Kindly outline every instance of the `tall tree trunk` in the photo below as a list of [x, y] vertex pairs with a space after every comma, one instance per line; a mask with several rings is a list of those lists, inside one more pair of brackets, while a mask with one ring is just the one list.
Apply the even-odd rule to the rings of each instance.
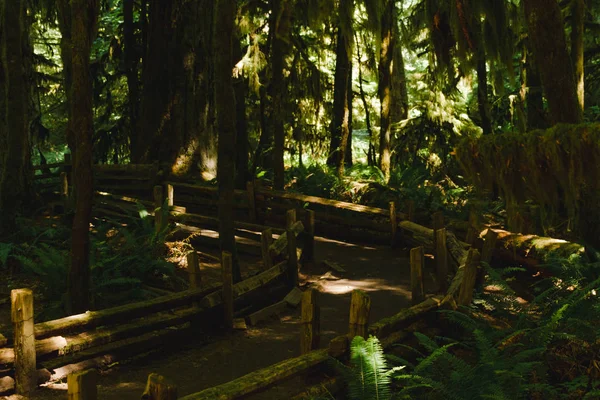
[[291, 17], [291, 5], [288, 0], [272, 0], [272, 14], [270, 25], [274, 31], [271, 50], [272, 74], [271, 83], [269, 88], [272, 105], [271, 120], [274, 142], [273, 152], [274, 188], [280, 190], [284, 188], [284, 146], [285, 142], [284, 119], [284, 100], [286, 97], [286, 89], [284, 76], [285, 58], [288, 52], [290, 45], [289, 37], [290, 33]]
[[548, 102], [552, 123], [579, 123], [582, 119], [582, 114], [577, 93], [577, 85], [570, 57], [567, 50], [566, 39], [560, 8], [556, 0], [524, 0], [525, 12], [527, 19], [529, 36], [545, 94]]
[[522, 85], [524, 85], [524, 92], [523, 94], [526, 106], [526, 128], [529, 130], [547, 128], [546, 118], [544, 110], [543, 97], [543, 91], [539, 73], [535, 65], [534, 60], [526, 46], [523, 50], [525, 62], [522, 74]]
[[[60, 45], [62, 66], [63, 84], [66, 100], [66, 107], [70, 114], [71, 106], [71, 90], [70, 90], [72, 83], [72, 65], [71, 30], [72, 23], [70, 0], [57, 0], [57, 12], [59, 29], [61, 33]], [[75, 144], [74, 138], [71, 133], [75, 131], [71, 127], [67, 126], [65, 134], [68, 146], [73, 156], [74, 156]], [[71, 124], [71, 118], [69, 117], [67, 125]]]
[[581, 112], [583, 114], [584, 106], [584, 41], [585, 27], [584, 23], [585, 17], [585, 0], [572, 0], [571, 6], [572, 12], [571, 50], [571, 57], [574, 69], [576, 85], [577, 85], [577, 95]]
[[123, 0], [123, 15], [124, 21], [123, 25], [124, 37], [124, 50], [125, 66], [128, 88], [128, 103], [130, 142], [130, 153], [131, 155], [138, 146], [137, 143], [138, 136], [137, 131], [138, 127], [139, 103], [139, 83], [137, 69], [139, 58], [137, 51], [137, 46], [134, 27], [134, 0]]
[[[248, 128], [246, 112], [246, 80], [241, 75], [234, 81], [234, 88], [236, 104], [236, 146], [235, 150], [236, 158], [236, 188], [245, 190], [246, 182], [250, 180], [249, 165], [249, 155]], [[233, 48], [233, 63], [236, 63], [243, 58], [241, 35], [236, 28], [236, 39]]]
[[344, 166], [350, 168], [353, 164], [352, 140], [353, 138], [352, 132], [353, 128], [353, 102], [354, 94], [352, 88], [353, 79], [352, 72], [352, 55], [350, 55], [350, 70], [348, 76], [348, 86], [347, 95], [348, 97], [347, 102], [349, 111], [348, 112], [348, 137], [346, 145], [344, 148], [345, 149]]
[[26, 15], [25, 2], [18, 0], [3, 0], [0, 4], [2, 8], [2, 30], [0, 34], [2, 43], [2, 62], [4, 70], [4, 92], [0, 94], [4, 99], [4, 120], [5, 124], [4, 131], [5, 145], [7, 150], [2, 161], [2, 175], [0, 179], [0, 232], [12, 232], [15, 228], [15, 218], [17, 214], [22, 212], [25, 205], [30, 201], [31, 191], [31, 177], [28, 110], [29, 106], [29, 94], [28, 83], [25, 75], [24, 35], [28, 35], [29, 30], [25, 20]]
[[380, 130], [379, 161], [379, 166], [383, 173], [386, 181], [389, 180], [391, 172], [391, 140], [392, 136], [391, 121], [391, 114], [393, 105], [392, 86], [393, 58], [396, 41], [394, 25], [396, 24], [396, 13], [395, 2], [392, 0], [388, 0], [386, 8], [382, 18], [381, 47], [380, 53], [379, 72], [378, 92], [381, 105]]
[[337, 174], [339, 177], [343, 176], [345, 163], [346, 150], [350, 133], [351, 111], [349, 101], [351, 95], [347, 92], [351, 89], [351, 77], [353, 46], [353, 40], [354, 36], [352, 24], [353, 8], [354, 10], [353, 0], [340, 0], [339, 7], [339, 26], [337, 34], [336, 49], [336, 63], [334, 79], [334, 92], [333, 115], [331, 127], [331, 140], [329, 154], [327, 161], [328, 165], [336, 167]]
[[375, 149], [373, 143], [373, 135], [370, 117], [369, 105], [366, 99], [366, 94], [364, 90], [363, 80], [362, 65], [362, 57], [360, 51], [360, 45], [357, 45], [357, 56], [358, 70], [359, 92], [362, 104], [364, 109], [365, 115], [365, 120], [369, 143], [368, 144], [367, 158], [367, 162], [369, 166], [376, 166], [375, 153]]
[[89, 309], [90, 265], [89, 267], [90, 248], [89, 225], [90, 227], [93, 196], [92, 156], [93, 136], [93, 100], [92, 83], [89, 66], [91, 46], [96, 34], [96, 27], [99, 10], [99, 1], [91, 0], [71, 0], [71, 35], [72, 63], [71, 108], [69, 128], [74, 129], [71, 133], [75, 143], [75, 153], [73, 173], [76, 204], [72, 229], [71, 252], [71, 265], [68, 278], [69, 301], [68, 306], [70, 313], [80, 313]]
[[234, 256], [233, 275], [233, 280], [238, 283], [242, 278], [237, 260], [234, 230], [234, 194], [236, 135], [236, 110], [232, 74], [233, 59], [232, 54], [236, 8], [236, 0], [216, 0], [214, 11], [214, 33], [213, 37], [214, 71], [214, 91], [218, 138], [218, 157], [217, 172], [219, 203], [218, 207], [219, 227], [219, 237], [221, 251], [228, 251]]
[[139, 162], [159, 161], [170, 165], [172, 174], [183, 175], [192, 172], [198, 172], [205, 176], [214, 177], [216, 161], [216, 142], [211, 125], [211, 87], [210, 48], [213, 0], [200, 0], [192, 2], [179, 0], [166, 0], [150, 2], [148, 33], [148, 49], [143, 63], [142, 80], [142, 94], [137, 143], [138, 147], [131, 158]]

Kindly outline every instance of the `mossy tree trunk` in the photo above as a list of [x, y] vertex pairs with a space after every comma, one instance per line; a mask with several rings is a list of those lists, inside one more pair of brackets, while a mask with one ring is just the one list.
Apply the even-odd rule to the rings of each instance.
[[478, 108], [481, 120], [481, 126], [483, 130], [483, 134], [492, 134], [493, 130], [490, 112], [487, 89], [487, 71], [485, 54], [483, 50], [479, 50], [477, 55], [478, 59], [477, 64], [477, 74], [478, 86], [477, 90]]
[[385, 11], [383, 14], [381, 26], [381, 45], [379, 67], [379, 73], [378, 92], [381, 105], [380, 120], [379, 161], [379, 166], [385, 176], [386, 182], [390, 179], [391, 169], [392, 123], [392, 115], [394, 104], [393, 97], [393, 82], [394, 54], [397, 41], [395, 25], [397, 24], [397, 12], [395, 2], [391, 0], [388, 0]]
[[[353, 164], [352, 141], [353, 137], [352, 133], [353, 127], [353, 103], [354, 95], [352, 86], [353, 82], [352, 68], [351, 67], [348, 76], [348, 88], [347, 93], [348, 97], [347, 101], [348, 107], [348, 137], [347, 142], [345, 146], [345, 150], [344, 165], [348, 168], [352, 166]], [[352, 56], [350, 56], [350, 63], [352, 59]]]
[[237, 261], [234, 231], [234, 190], [236, 139], [236, 109], [232, 75], [233, 57], [234, 24], [236, 12], [236, 0], [216, 0], [214, 8], [214, 33], [213, 37], [214, 71], [214, 93], [217, 122], [218, 140], [218, 159], [217, 172], [219, 203], [218, 207], [220, 250], [230, 252], [233, 256], [233, 281], [238, 283], [241, 279], [239, 265]]
[[214, 178], [216, 159], [216, 139], [212, 131], [211, 84], [210, 48], [213, 0], [200, 0], [193, 2], [178, 0], [165, 0], [150, 2], [147, 47], [143, 63], [141, 101], [138, 135], [132, 157], [133, 162], [150, 162], [157, 161], [167, 163], [171, 166], [171, 172], [178, 175], [194, 172], [206, 173]]
[[337, 34], [336, 47], [336, 62], [334, 80], [334, 91], [333, 114], [331, 125], [331, 138], [329, 154], [327, 161], [328, 165], [336, 168], [338, 176], [343, 176], [345, 164], [346, 150], [350, 133], [350, 117], [351, 110], [349, 101], [351, 97], [349, 93], [351, 86], [352, 55], [353, 41], [352, 20], [353, 0], [341, 0], [339, 6], [339, 26]]
[[83, 312], [89, 309], [90, 300], [89, 296], [90, 278], [90, 239], [89, 234], [93, 197], [92, 153], [93, 143], [93, 95], [89, 64], [92, 43], [96, 35], [99, 1], [91, 0], [71, 0], [71, 54], [72, 80], [70, 90], [71, 96], [69, 129], [73, 129], [70, 133], [74, 139], [75, 151], [73, 170], [75, 197], [75, 212], [72, 229], [71, 250], [71, 263], [68, 279], [69, 301], [67, 306], [69, 312], [74, 314]]
[[527, 123], [527, 129], [531, 130], [538, 129], [543, 129], [547, 127], [546, 116], [545, 117], [543, 98], [543, 91], [539, 73], [535, 64], [535, 62], [527, 47], [523, 48], [525, 65], [522, 72], [522, 84], [524, 87], [524, 93], [523, 94], [526, 106], [527, 115], [526, 119]]
[[25, 74], [25, 58], [24, 51], [29, 30], [25, 19], [26, 15], [25, 2], [18, 0], [2, 0], [0, 11], [2, 16], [0, 36], [2, 52], [1, 56], [3, 68], [3, 91], [0, 95], [4, 97], [4, 107], [0, 110], [3, 114], [4, 125], [1, 129], [4, 133], [3, 143], [5, 151], [3, 155], [0, 182], [0, 232], [9, 232], [16, 228], [15, 218], [17, 214], [22, 212], [27, 203], [31, 200], [31, 177], [28, 109], [29, 105], [29, 91], [27, 78]]
[[[62, 66], [63, 84], [65, 91], [66, 102], [65, 106], [70, 113], [71, 95], [72, 71], [71, 26], [72, 22], [71, 17], [71, 8], [69, 0], [58, 0], [56, 4], [57, 6], [57, 12], [59, 29], [61, 33], [60, 46]], [[66, 127], [66, 138], [68, 146], [74, 156], [75, 143], [71, 133], [75, 131], [68, 126]], [[70, 124], [71, 118], [69, 118], [68, 124]]]
[[583, 114], [584, 106], [584, 41], [585, 27], [584, 23], [585, 19], [585, 0], [571, 0], [572, 19], [571, 42], [571, 59], [573, 64], [577, 89], [577, 95], [581, 111]]
[[292, 6], [288, 0], [271, 0], [271, 6], [272, 14], [269, 26], [274, 30], [271, 39], [271, 58], [272, 74], [268, 92], [271, 102], [271, 112], [270, 116], [272, 133], [274, 138], [272, 157], [274, 177], [274, 188], [280, 190], [284, 188], [284, 147], [285, 141], [284, 118], [286, 91], [286, 84], [284, 76], [284, 70], [286, 66], [285, 58], [290, 47], [290, 42], [289, 38], [291, 26], [291, 16]]
[[546, 98], [548, 102], [551, 122], [555, 124], [560, 123], [579, 123], [582, 119], [582, 112], [577, 95], [577, 85], [570, 57], [567, 48], [566, 39], [560, 7], [556, 0], [524, 0], [525, 12], [527, 19], [529, 36]]

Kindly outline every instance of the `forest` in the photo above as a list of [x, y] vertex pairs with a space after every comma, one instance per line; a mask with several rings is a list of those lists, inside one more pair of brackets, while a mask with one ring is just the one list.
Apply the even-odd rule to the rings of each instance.
[[119, 399], [221, 399], [551, 399], [600, 399], [600, 212], [600, 0], [0, 0], [0, 397], [43, 399]]

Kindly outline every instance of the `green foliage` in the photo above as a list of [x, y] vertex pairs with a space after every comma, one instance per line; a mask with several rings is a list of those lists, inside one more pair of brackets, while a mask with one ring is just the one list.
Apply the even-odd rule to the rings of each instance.
[[376, 337], [371, 336], [366, 340], [360, 336], [356, 336], [352, 341], [351, 346], [350, 368], [339, 363], [337, 364], [348, 385], [348, 394], [350, 400], [388, 400], [392, 398], [392, 394], [390, 384], [392, 374], [402, 369], [404, 367], [387, 368], [387, 363], [379, 341]]

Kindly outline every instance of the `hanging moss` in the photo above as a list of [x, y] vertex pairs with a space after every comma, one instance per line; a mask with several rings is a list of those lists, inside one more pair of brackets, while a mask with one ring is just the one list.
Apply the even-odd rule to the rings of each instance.
[[478, 187], [491, 190], [495, 187], [506, 201], [508, 210], [514, 210], [530, 199], [542, 208], [542, 214], [551, 217], [541, 223], [546, 229], [555, 226], [567, 219], [569, 223], [563, 225], [563, 233], [571, 230], [583, 239], [595, 244], [600, 245], [600, 124], [585, 124], [577, 125], [559, 124], [547, 130], [538, 130], [525, 133], [507, 133], [500, 135], [490, 135], [479, 138], [465, 138], [456, 149], [456, 156], [467, 177]]

